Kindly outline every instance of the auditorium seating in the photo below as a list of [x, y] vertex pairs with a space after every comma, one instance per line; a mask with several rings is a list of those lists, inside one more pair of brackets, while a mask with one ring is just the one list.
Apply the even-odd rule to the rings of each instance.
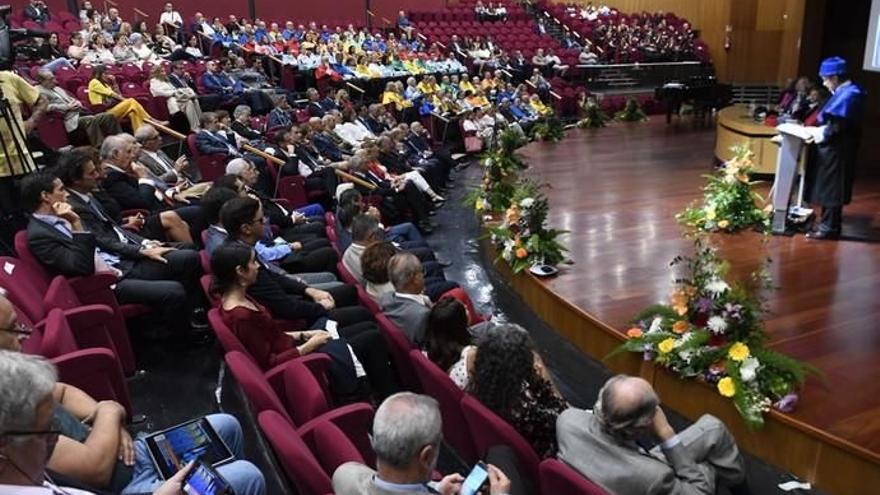
[[541, 494], [564, 494], [575, 493], [583, 495], [608, 495], [606, 491], [564, 463], [556, 459], [545, 459], [539, 466]]

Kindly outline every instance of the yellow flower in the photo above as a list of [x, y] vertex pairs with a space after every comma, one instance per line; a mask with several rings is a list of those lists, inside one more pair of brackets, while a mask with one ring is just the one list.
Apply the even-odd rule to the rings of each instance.
[[729, 225], [729, 221], [727, 220], [722, 220], [717, 223], [717, 224], [719, 228], [724, 229], [728, 227]]
[[736, 387], [733, 380], [729, 377], [725, 377], [720, 380], [717, 384], [717, 388], [720, 394], [725, 397], [733, 397], [736, 392]]
[[714, 208], [711, 208], [706, 211], [706, 219], [711, 221], [715, 219], [716, 217], [716, 212]]
[[658, 349], [661, 353], [666, 354], [670, 352], [674, 349], [676, 340], [673, 338], [668, 338], [658, 343]]
[[674, 323], [672, 327], [672, 331], [677, 334], [683, 334], [688, 328], [688, 322], [684, 320], [679, 320]]
[[738, 362], [742, 361], [750, 356], [750, 351], [747, 345], [740, 342], [735, 342], [737, 343], [732, 344], [728, 352], [728, 357], [733, 360]]
[[476, 202], [475, 208], [480, 211], [484, 209], [485, 203], [484, 205], [484, 201], [481, 197], [480, 199], [477, 199]]

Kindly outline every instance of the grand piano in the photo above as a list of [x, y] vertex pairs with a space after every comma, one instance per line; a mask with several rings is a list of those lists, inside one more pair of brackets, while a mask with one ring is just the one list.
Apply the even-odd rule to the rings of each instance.
[[672, 115], [679, 113], [684, 102], [693, 106], [694, 123], [700, 122], [704, 125], [709, 125], [708, 119], [713, 109], [718, 109], [728, 105], [732, 97], [732, 89], [730, 85], [720, 84], [714, 76], [708, 75], [692, 76], [685, 80], [672, 80], [655, 89], [655, 100], [667, 103], [666, 122], [671, 123]]

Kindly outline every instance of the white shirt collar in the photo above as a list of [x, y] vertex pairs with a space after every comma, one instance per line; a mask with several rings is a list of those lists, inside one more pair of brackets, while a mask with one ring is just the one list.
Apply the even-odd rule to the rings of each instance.
[[430, 300], [425, 295], [421, 294], [409, 294], [397, 292], [395, 290], [395, 296], [402, 298], [411, 300], [416, 302], [426, 307], [430, 307]]

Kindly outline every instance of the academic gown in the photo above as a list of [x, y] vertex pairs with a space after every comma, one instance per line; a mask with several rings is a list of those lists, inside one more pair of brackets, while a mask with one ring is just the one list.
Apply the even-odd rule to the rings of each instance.
[[866, 94], [864, 90], [854, 83], [848, 81], [839, 87], [821, 110], [816, 124], [824, 127], [824, 141], [813, 146], [807, 163], [805, 196], [807, 201], [825, 207], [837, 207], [847, 204], [851, 201], [853, 181], [859, 142], [861, 134], [861, 120]]

